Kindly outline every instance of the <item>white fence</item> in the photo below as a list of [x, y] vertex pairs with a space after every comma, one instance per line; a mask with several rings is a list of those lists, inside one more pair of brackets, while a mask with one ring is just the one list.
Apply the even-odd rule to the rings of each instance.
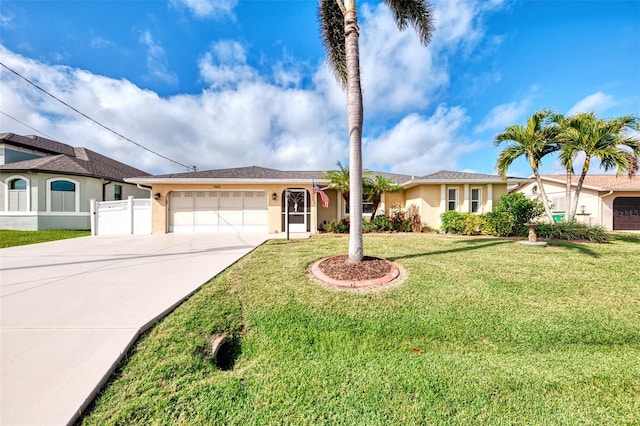
[[135, 199], [131, 196], [126, 200], [120, 201], [98, 202], [91, 200], [91, 229], [92, 235], [118, 235], [151, 234], [152, 228], [151, 199]]

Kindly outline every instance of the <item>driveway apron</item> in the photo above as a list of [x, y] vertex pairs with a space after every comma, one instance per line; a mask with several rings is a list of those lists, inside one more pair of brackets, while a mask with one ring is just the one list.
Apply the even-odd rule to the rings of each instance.
[[73, 423], [95, 396], [139, 334], [168, 313], [206, 282], [265, 241], [270, 236], [253, 234], [166, 234], [160, 235], [87, 237], [9, 248], [0, 250], [0, 353], [1, 357], [0, 400], [0, 425], [61, 425]]

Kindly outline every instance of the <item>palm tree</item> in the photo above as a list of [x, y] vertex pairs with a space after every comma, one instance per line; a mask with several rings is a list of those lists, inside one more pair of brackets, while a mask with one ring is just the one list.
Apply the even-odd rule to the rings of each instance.
[[350, 177], [349, 168], [343, 166], [339, 160], [337, 163], [338, 170], [327, 171], [323, 173], [323, 178], [331, 180], [327, 188], [335, 189], [341, 192], [347, 206], [349, 206], [350, 182]]
[[625, 116], [608, 119], [600, 119], [593, 113], [580, 113], [567, 118], [562, 123], [558, 140], [563, 146], [561, 161], [569, 163], [569, 158], [573, 160], [578, 153], [583, 153], [585, 157], [570, 208], [568, 212], [568, 220], [574, 220], [584, 179], [588, 172], [593, 158], [599, 159], [601, 167], [606, 171], [616, 168], [618, 174], [627, 173], [629, 177], [634, 176], [638, 170], [638, 159], [640, 155], [640, 139], [636, 136], [630, 135], [629, 130], [640, 130], [640, 118], [632, 116]]
[[[559, 160], [561, 164], [565, 169], [566, 173], [565, 178], [565, 213], [564, 220], [568, 222], [572, 220], [569, 216], [569, 212], [571, 204], [572, 194], [572, 182], [574, 171], [574, 164], [577, 154], [576, 145], [568, 142], [560, 142], [557, 140], [559, 136], [556, 134], [556, 141], [559, 145]], [[556, 124], [556, 129], [559, 134], [560, 129], [566, 126], [567, 118], [563, 115], [559, 113], [551, 113], [551, 121]]]
[[394, 184], [392, 180], [376, 174], [375, 179], [371, 178], [365, 179], [364, 186], [364, 192], [372, 202], [372, 207], [371, 220], [373, 220], [380, 204], [382, 195], [386, 192], [398, 192], [402, 188], [398, 185]]
[[540, 177], [539, 168], [543, 157], [558, 150], [558, 145], [555, 141], [557, 133], [557, 128], [550, 125], [551, 112], [547, 110], [541, 110], [533, 114], [527, 121], [526, 125], [509, 125], [493, 139], [496, 147], [506, 141], [513, 142], [500, 152], [496, 167], [500, 176], [504, 178], [508, 169], [515, 160], [521, 157], [526, 157], [532, 170], [539, 188], [546, 213], [550, 221], [553, 222], [553, 217], [545, 190]]
[[[360, 82], [359, 49], [359, 28], [357, 22], [357, 13], [356, 0], [319, 0], [319, 17], [323, 41], [326, 49], [328, 61], [338, 80], [347, 91], [347, 122], [349, 139], [350, 199], [350, 215], [349, 262], [360, 263], [363, 257], [362, 220], [362, 139], [363, 113], [362, 92]], [[390, 8], [399, 29], [404, 30], [410, 22], [418, 34], [422, 44], [426, 46], [430, 41], [433, 30], [432, 14], [428, 0], [383, 0]]]

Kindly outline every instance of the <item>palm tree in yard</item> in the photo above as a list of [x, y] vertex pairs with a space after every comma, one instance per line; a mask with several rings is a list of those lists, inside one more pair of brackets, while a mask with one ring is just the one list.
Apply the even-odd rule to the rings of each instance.
[[573, 167], [573, 161], [578, 153], [584, 154], [584, 160], [573, 198], [568, 213], [568, 220], [574, 220], [583, 183], [593, 159], [599, 159], [601, 167], [606, 171], [616, 168], [618, 174], [626, 173], [631, 177], [635, 175], [639, 168], [638, 159], [640, 155], [640, 139], [630, 133], [630, 130], [640, 130], [640, 118], [632, 116], [625, 116], [608, 119], [600, 119], [593, 113], [581, 113], [561, 120], [560, 132], [557, 140], [560, 144], [562, 149], [560, 159], [564, 165]]
[[373, 178], [366, 178], [364, 184], [364, 191], [368, 196], [372, 202], [372, 211], [370, 219], [373, 220], [381, 201], [382, 195], [387, 192], [397, 192], [401, 190], [400, 186], [393, 183], [393, 181], [378, 175]]
[[527, 159], [532, 170], [539, 188], [546, 213], [550, 221], [553, 222], [553, 217], [545, 190], [540, 177], [539, 168], [543, 157], [558, 150], [558, 145], [555, 141], [558, 131], [557, 126], [552, 126], [550, 121], [552, 113], [546, 109], [535, 113], [528, 119], [526, 125], [512, 125], [508, 126], [494, 138], [494, 145], [499, 146], [504, 142], [512, 142], [501, 151], [498, 158], [496, 168], [501, 177], [506, 177], [507, 170], [516, 159], [523, 157]]
[[[326, 49], [328, 61], [338, 80], [347, 91], [347, 123], [349, 139], [350, 203], [349, 262], [358, 263], [363, 260], [362, 216], [362, 137], [363, 111], [362, 92], [360, 82], [359, 49], [359, 29], [357, 21], [357, 11], [356, 0], [319, 0], [319, 17], [323, 41]], [[433, 31], [432, 14], [428, 0], [383, 0], [390, 8], [399, 30], [404, 30], [410, 22], [416, 31], [423, 45], [428, 45]]]
[[350, 182], [350, 176], [349, 169], [341, 164], [341, 162], [337, 162], [338, 170], [334, 170], [328, 171], [323, 173], [323, 177], [330, 180], [328, 187], [340, 191], [347, 206], [349, 206]]

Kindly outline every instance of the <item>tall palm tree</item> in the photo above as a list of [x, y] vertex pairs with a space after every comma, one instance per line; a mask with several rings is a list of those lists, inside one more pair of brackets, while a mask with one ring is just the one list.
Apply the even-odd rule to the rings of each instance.
[[[350, 199], [350, 217], [349, 262], [360, 263], [363, 257], [362, 220], [362, 139], [363, 111], [362, 92], [360, 82], [359, 47], [359, 28], [357, 22], [357, 11], [356, 0], [319, 0], [319, 17], [323, 41], [327, 54], [328, 61], [338, 80], [347, 91], [347, 122], [349, 139]], [[433, 30], [433, 19], [428, 0], [383, 0], [390, 8], [399, 29], [404, 30], [410, 22], [417, 32], [421, 42], [425, 46], [429, 43]]]
[[545, 190], [540, 177], [539, 168], [543, 157], [558, 150], [558, 144], [554, 141], [557, 134], [557, 128], [550, 125], [551, 112], [547, 110], [542, 110], [534, 113], [527, 121], [526, 125], [509, 125], [493, 139], [496, 147], [505, 142], [513, 142], [500, 152], [496, 166], [499, 175], [504, 178], [508, 169], [515, 160], [521, 157], [526, 157], [532, 170], [539, 188], [546, 213], [550, 221], [554, 220]]
[[[601, 167], [606, 171], [616, 168], [618, 175], [624, 173], [631, 177], [637, 173], [639, 165], [638, 160], [640, 156], [640, 139], [630, 134], [629, 130], [640, 130], [640, 118], [632, 116], [625, 116], [608, 119], [600, 119], [593, 113], [580, 113], [567, 118], [562, 125], [558, 140], [564, 148], [562, 155], [568, 157], [583, 153], [585, 157], [570, 208], [568, 212], [569, 216], [568, 220], [574, 220], [583, 183], [591, 164], [592, 159], [596, 158], [600, 160]], [[569, 160], [561, 157], [561, 161]]]

